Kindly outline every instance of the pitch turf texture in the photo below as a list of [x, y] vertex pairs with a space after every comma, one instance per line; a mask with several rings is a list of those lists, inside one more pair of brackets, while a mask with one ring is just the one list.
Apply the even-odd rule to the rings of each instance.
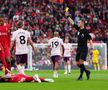
[[[90, 80], [86, 80], [86, 75], [84, 75], [83, 80], [84, 81], [77, 81], [76, 79], [78, 76], [79, 72], [78, 70], [74, 70], [73, 69], [72, 74], [66, 75], [62, 74], [65, 72], [62, 70], [60, 70], [59, 73], [59, 78], [55, 79], [54, 78], [55, 82], [53, 83], [48, 83], [42, 82], [44, 83], [31, 83], [33, 82], [25, 83], [27, 82], [23, 83], [0, 83], [0, 90], [108, 90], [108, 73], [107, 69], [106, 71], [95, 71], [91, 70], [91, 78]], [[39, 76], [48, 78], [52, 78], [52, 71], [50, 70], [41, 70], [37, 71], [26, 71], [27, 75], [35, 75], [33, 74], [38, 73], [39, 75]], [[4, 73], [0, 72], [1, 75]], [[15, 71], [14, 73], [16, 73]]]

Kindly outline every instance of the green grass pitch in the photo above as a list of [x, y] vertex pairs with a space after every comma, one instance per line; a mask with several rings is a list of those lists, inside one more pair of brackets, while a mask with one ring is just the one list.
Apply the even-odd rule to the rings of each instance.
[[[40, 83], [31, 83], [33, 82], [27, 83], [0, 83], [0, 90], [108, 90], [108, 73], [107, 69], [106, 71], [102, 70], [104, 71], [95, 71], [91, 70], [91, 79], [87, 81], [86, 78], [86, 77], [84, 74], [83, 81], [77, 81], [76, 78], [78, 77], [79, 73], [79, 71], [77, 70], [72, 70], [72, 73], [68, 75], [64, 75], [63, 73], [65, 72], [62, 70], [60, 70], [59, 73], [59, 78], [53, 79], [56, 81], [53, 83], [44, 83], [46, 82]], [[52, 78], [52, 74], [53, 74], [52, 70], [40, 70], [38, 71], [26, 71], [27, 75], [35, 75], [33, 74], [38, 73], [39, 75], [39, 76], [48, 78]], [[1, 75], [4, 73], [0, 72], [0, 76]]]

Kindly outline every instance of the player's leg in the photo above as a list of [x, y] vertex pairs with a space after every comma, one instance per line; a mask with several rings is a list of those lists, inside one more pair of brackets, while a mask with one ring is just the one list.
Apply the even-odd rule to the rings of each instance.
[[7, 64], [5, 60], [5, 57], [3, 52], [0, 52], [0, 58], [5, 68], [7, 68]]
[[78, 78], [76, 79], [78, 80], [82, 80], [83, 73], [84, 73], [83, 69], [82, 69], [79, 61], [76, 61], [77, 66], [80, 68], [80, 74]]
[[20, 74], [21, 74], [21, 70], [22, 68], [20, 64], [22, 56], [21, 58], [21, 55], [17, 55], [15, 56], [16, 62], [16, 66], [19, 73]]
[[84, 72], [85, 72], [87, 77], [87, 80], [89, 80], [90, 76], [90, 71], [86, 69], [84, 64], [84, 60], [80, 59], [79, 61], [80, 65], [79, 65], [83, 73]]
[[7, 66], [8, 70], [11, 70], [11, 61], [10, 57], [6, 57], [5, 60], [6, 58]]
[[58, 61], [60, 58], [60, 56], [56, 55], [58, 56], [53, 56], [51, 57], [53, 64], [53, 69], [54, 73], [53, 76], [54, 78], [58, 78]]
[[10, 56], [10, 52], [9, 48], [4, 48], [5, 58], [7, 65], [8, 70], [11, 70], [11, 61]]
[[94, 70], [97, 70], [96, 66], [97, 68], [97, 66], [95, 62], [93, 62]]
[[57, 78], [58, 78], [58, 63], [59, 62], [55, 61], [54, 66], [54, 77]]
[[35, 74], [32, 78], [32, 76], [23, 75], [24, 79], [25, 78], [27, 79], [24, 81], [29, 82], [30, 82], [34, 81], [39, 83], [44, 82], [54, 82], [54, 80], [52, 79], [39, 77], [38, 74]]
[[100, 70], [100, 65], [101, 64], [97, 63], [98, 70]]
[[88, 48], [84, 48], [84, 50], [83, 48], [80, 56], [80, 61], [79, 59], [80, 66], [83, 71], [85, 71], [87, 78], [88, 81], [90, 77], [90, 71], [85, 68], [84, 61], [86, 61], [87, 56], [88, 52]]
[[69, 75], [71, 72], [71, 62], [68, 57], [67, 64], [68, 71]]
[[65, 56], [64, 58], [64, 67], [65, 71], [64, 74], [67, 74], [67, 67], [68, 69], [67, 65], [67, 61]]
[[27, 62], [27, 54], [23, 54], [21, 55], [16, 55], [16, 60], [17, 64], [16, 65], [19, 73], [21, 74], [25, 74], [25, 65]]
[[80, 74], [78, 78], [76, 79], [78, 80], [82, 80], [82, 76], [84, 71], [82, 69], [80, 66], [79, 59], [80, 61], [80, 49], [77, 49], [76, 60], [76, 64], [80, 69]]
[[10, 72], [7, 67], [7, 64], [5, 58], [5, 53], [2, 51], [0, 51], [0, 59], [1, 59], [3, 64], [5, 68], [5, 74], [11, 73]]
[[100, 70], [100, 66], [99, 61], [97, 58], [96, 61], [97, 70]]

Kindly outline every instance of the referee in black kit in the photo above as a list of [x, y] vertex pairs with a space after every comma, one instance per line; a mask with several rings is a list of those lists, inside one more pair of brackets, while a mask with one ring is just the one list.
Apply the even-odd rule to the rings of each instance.
[[87, 80], [89, 80], [90, 76], [90, 71], [86, 69], [84, 65], [84, 61], [86, 61], [86, 59], [88, 52], [88, 48], [87, 44], [89, 41], [90, 45], [90, 49], [92, 49], [93, 48], [92, 39], [88, 31], [89, 30], [86, 30], [85, 26], [84, 28], [85, 23], [85, 19], [84, 18], [80, 18], [79, 22], [78, 20], [78, 25], [75, 25], [74, 22], [69, 16], [68, 12], [66, 12], [66, 16], [71, 25], [76, 28], [77, 32], [78, 44], [77, 48], [76, 61], [77, 66], [80, 68], [80, 74], [77, 80], [82, 80], [83, 73], [85, 72], [87, 77]]

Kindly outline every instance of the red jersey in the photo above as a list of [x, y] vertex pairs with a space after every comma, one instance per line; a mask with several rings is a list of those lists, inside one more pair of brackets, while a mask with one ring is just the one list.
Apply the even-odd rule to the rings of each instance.
[[7, 24], [3, 26], [0, 26], [0, 42], [4, 49], [5, 48], [9, 48], [10, 46], [10, 26], [11, 25]]
[[12, 75], [10, 79], [9, 78], [9, 82], [20, 82], [23, 77], [25, 80], [25, 82], [30, 82], [34, 80], [32, 76], [29, 76], [21, 74], [15, 74], [17, 75]]
[[17, 75], [12, 75], [10, 79], [9, 78], [9, 82], [18, 82], [23, 78], [25, 78], [23, 74], [15, 74]]

